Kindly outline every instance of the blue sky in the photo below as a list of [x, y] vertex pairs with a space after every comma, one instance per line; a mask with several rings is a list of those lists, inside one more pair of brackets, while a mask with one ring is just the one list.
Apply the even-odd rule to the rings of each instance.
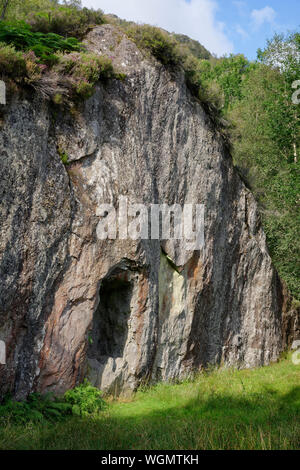
[[285, 32], [289, 30], [296, 30], [300, 25], [300, 0], [243, 0], [245, 1], [218, 0], [219, 8], [216, 17], [225, 23], [225, 33], [230, 39], [234, 46], [234, 52], [241, 52], [251, 59], [256, 58], [256, 52], [258, 48], [264, 46], [267, 39], [272, 37], [275, 32]]
[[150, 23], [175, 32], [186, 34], [200, 42], [212, 52], [219, 56], [231, 53], [242, 53], [251, 59], [256, 59], [256, 52], [259, 47], [263, 48], [267, 40], [276, 32], [282, 32], [296, 30], [300, 25], [300, 0], [83, 0], [82, 5], [102, 9], [107, 13], [114, 13], [123, 18], [142, 23]]

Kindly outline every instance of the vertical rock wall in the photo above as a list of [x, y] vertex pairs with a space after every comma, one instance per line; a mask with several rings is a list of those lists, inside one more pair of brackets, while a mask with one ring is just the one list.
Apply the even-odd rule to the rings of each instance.
[[[86, 41], [89, 49], [100, 53], [113, 51], [115, 65], [126, 73], [126, 81], [111, 80], [108, 84], [97, 86], [95, 94], [74, 113], [52, 107], [36, 95], [14, 96], [5, 108], [0, 131], [1, 164], [0, 263], [0, 339], [7, 343], [7, 366], [0, 366], [0, 394], [10, 390], [19, 398], [34, 390], [62, 392], [78, 383], [86, 374], [100, 388], [116, 394], [130, 392], [144, 381], [180, 379], [210, 363], [252, 368], [276, 360], [287, 342], [286, 296], [270, 259], [255, 200], [234, 170], [228, 150], [199, 103], [187, 90], [183, 76], [171, 74], [153, 59], [147, 58], [114, 27], [107, 25], [92, 30]], [[156, 204], [205, 204], [205, 249], [189, 252], [184, 242], [152, 240], [98, 240], [99, 206], [107, 202], [118, 206], [119, 196], [126, 196], [131, 203]], [[57, 148], [68, 154], [70, 165], [63, 166]]]

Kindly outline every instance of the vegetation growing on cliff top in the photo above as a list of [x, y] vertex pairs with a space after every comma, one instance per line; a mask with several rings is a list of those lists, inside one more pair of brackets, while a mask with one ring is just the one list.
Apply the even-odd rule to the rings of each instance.
[[96, 416], [86, 418], [71, 415], [62, 421], [50, 423], [29, 423], [17, 426], [12, 422], [0, 427], [0, 449], [52, 449], [131, 450], [164, 450], [257, 449], [299, 449], [300, 421], [300, 410], [299, 366], [294, 365], [289, 358], [271, 366], [253, 370], [218, 370], [200, 375], [194, 382], [188, 382], [176, 385], [163, 384], [138, 392], [132, 400], [112, 402]]
[[[80, 1], [75, 0], [66, 2], [63, 5], [56, 0], [7, 0], [0, 0], [0, 12], [2, 12], [1, 18], [11, 22], [22, 21], [31, 26], [32, 31], [47, 33], [55, 33], [65, 37], [75, 37], [81, 40], [90, 28], [95, 25], [99, 25], [105, 22], [104, 16], [101, 10], [94, 10], [80, 7]], [[7, 9], [4, 8], [8, 2]]]
[[[88, 98], [93, 92], [95, 83], [99, 80], [115, 77], [120, 78], [120, 74], [115, 74], [110, 60], [105, 56], [98, 56], [86, 52], [84, 47], [79, 41], [93, 25], [101, 24], [105, 21], [101, 10], [95, 11], [84, 8], [79, 8], [79, 2], [75, 2], [62, 6], [55, 0], [27, 0], [23, 2], [16, 0], [11, 0], [4, 12], [5, 21], [0, 21], [0, 71], [3, 75], [12, 79], [17, 83], [28, 84], [40, 91], [43, 95], [57, 103], [67, 102], [79, 98]], [[5, 7], [6, 2], [2, 2]]]

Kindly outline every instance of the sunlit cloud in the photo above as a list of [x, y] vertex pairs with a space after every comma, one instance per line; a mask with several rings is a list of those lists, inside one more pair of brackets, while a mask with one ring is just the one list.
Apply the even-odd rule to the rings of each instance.
[[267, 6], [259, 10], [256, 9], [252, 10], [251, 14], [251, 18], [253, 23], [256, 28], [260, 28], [264, 23], [274, 24], [275, 18], [276, 18], [276, 14], [275, 10], [271, 7]]

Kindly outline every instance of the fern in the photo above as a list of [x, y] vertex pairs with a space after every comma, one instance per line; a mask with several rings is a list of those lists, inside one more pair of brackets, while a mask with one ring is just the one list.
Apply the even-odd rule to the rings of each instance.
[[104, 408], [105, 404], [100, 391], [89, 383], [86, 380], [83, 384], [65, 393], [62, 398], [58, 398], [49, 393], [44, 395], [37, 393], [30, 394], [26, 401], [19, 402], [7, 397], [0, 406], [0, 424], [6, 424], [9, 422], [20, 425], [23, 425], [29, 422], [37, 423], [50, 422], [55, 422], [60, 421], [71, 415], [85, 417], [98, 414]]
[[56, 52], [66, 52], [79, 51], [83, 49], [83, 47], [77, 39], [72, 37], [66, 38], [54, 33], [49, 33], [33, 32], [30, 26], [24, 22], [13, 23], [5, 22], [0, 22], [0, 42], [12, 45], [14, 46], [16, 50], [25, 51], [31, 50], [44, 61], [47, 61], [47, 58], [52, 56]]

